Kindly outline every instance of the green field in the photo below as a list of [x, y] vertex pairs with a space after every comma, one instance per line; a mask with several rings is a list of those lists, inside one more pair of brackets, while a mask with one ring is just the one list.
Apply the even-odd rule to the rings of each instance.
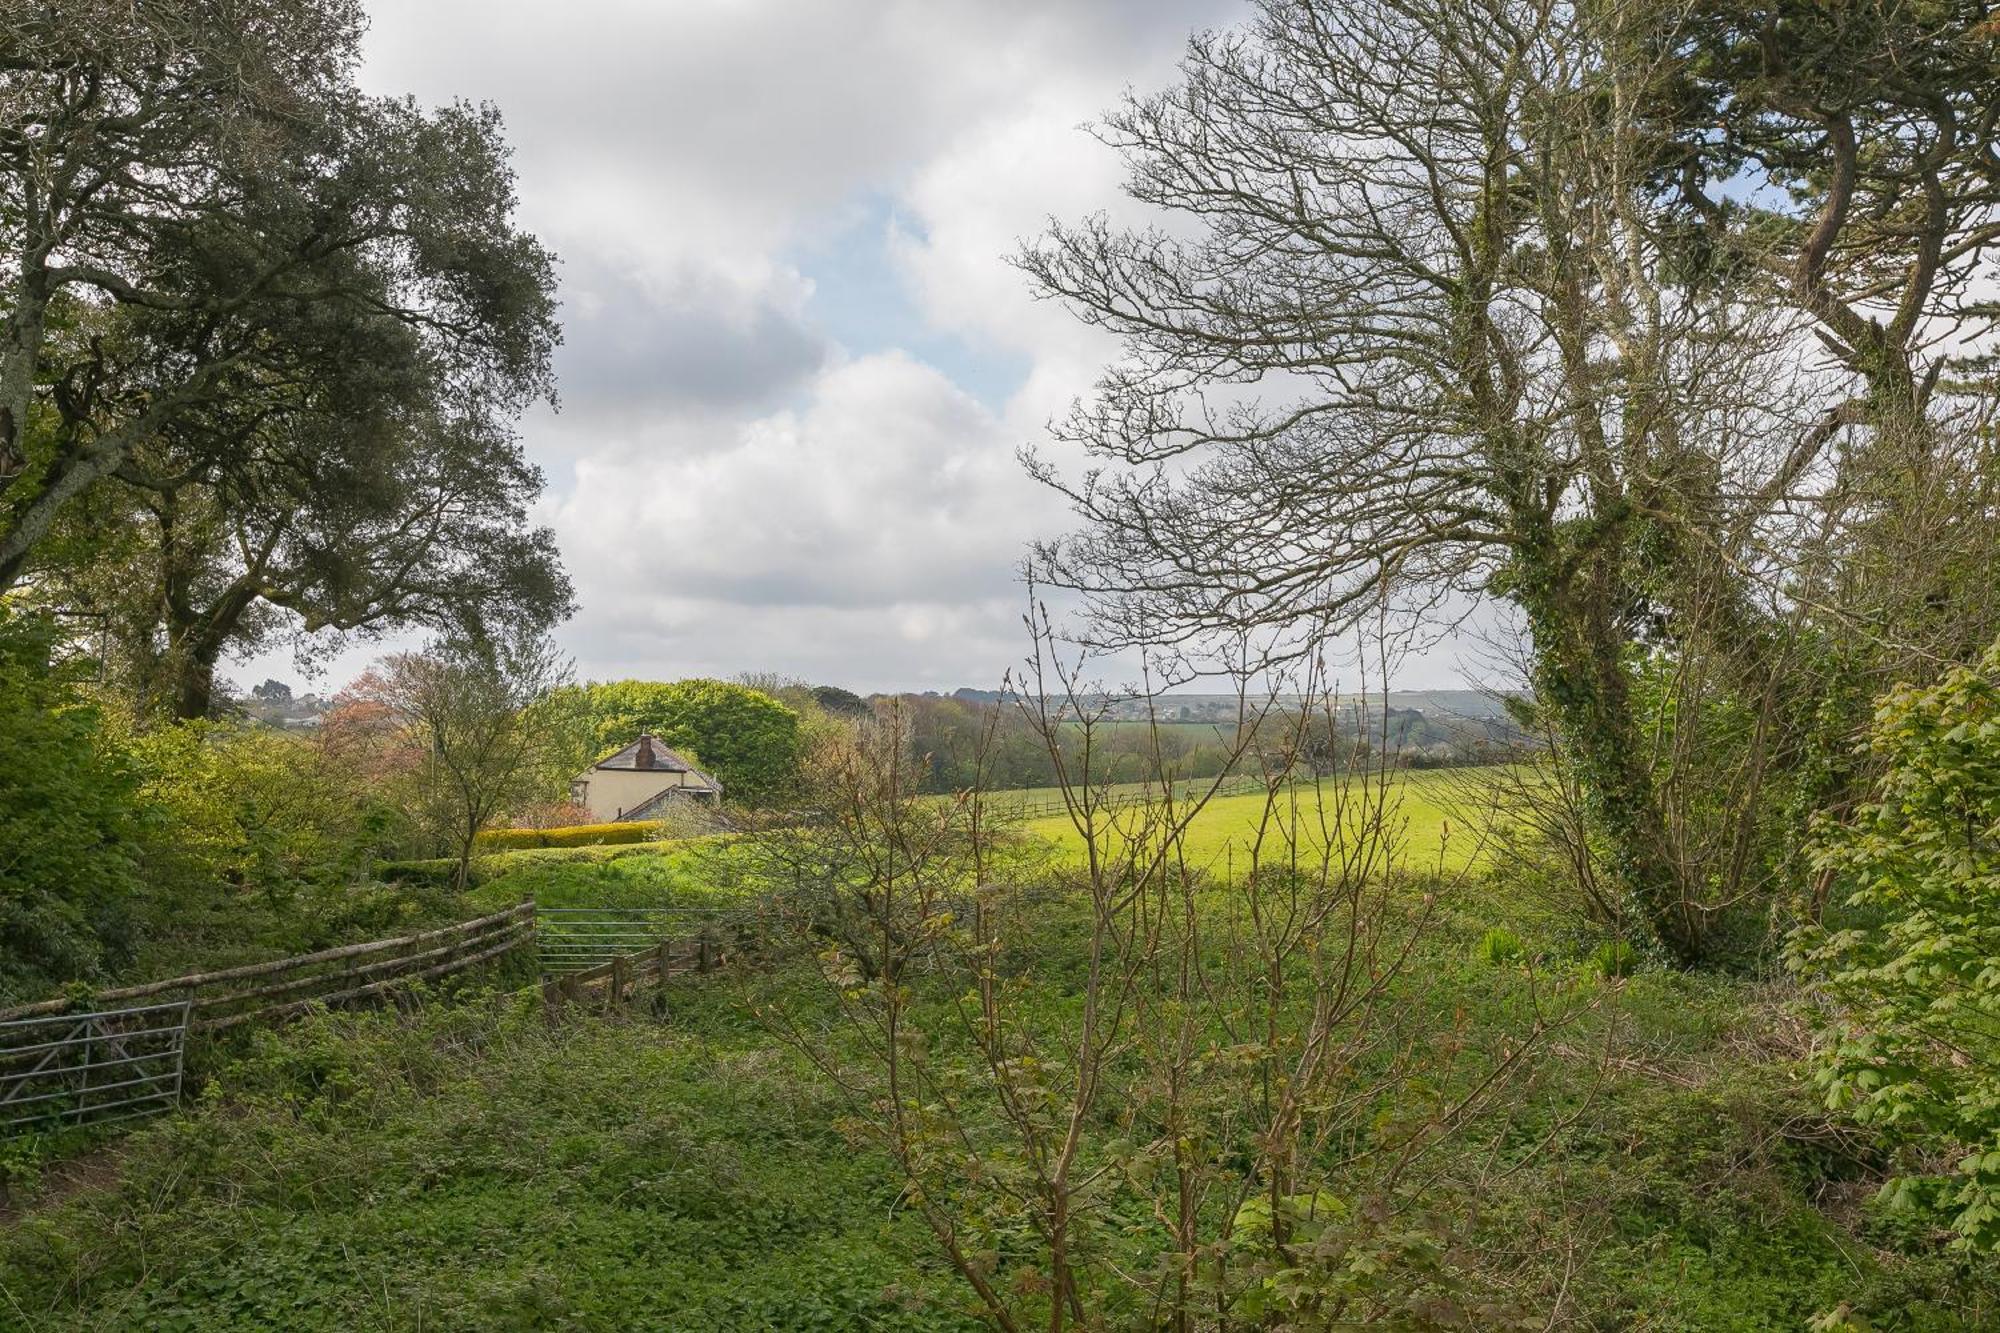
[[711, 906], [719, 897], [712, 886], [714, 857], [725, 853], [718, 839], [689, 840], [587, 849], [540, 849], [491, 854], [476, 861], [477, 887], [468, 893], [467, 902], [481, 910], [496, 910], [529, 897], [546, 907]]
[[[1494, 822], [1490, 812], [1480, 809], [1479, 790], [1490, 778], [1488, 770], [1417, 770], [1393, 776], [1364, 800], [1359, 784], [1350, 787], [1332, 779], [1320, 784], [1289, 783], [1275, 797], [1259, 792], [1214, 797], [1187, 824], [1185, 849], [1195, 866], [1228, 877], [1247, 865], [1253, 848], [1261, 844], [1264, 859], [1286, 859], [1293, 851], [1310, 861], [1332, 840], [1350, 837], [1378, 803], [1383, 827], [1400, 866], [1417, 871], [1458, 871], [1476, 862], [1490, 842]], [[1073, 818], [1059, 815], [1028, 821], [1023, 830], [1075, 852], [1084, 837]], [[1119, 831], [1133, 828], [1142, 818], [1132, 811], [1110, 811], [1106, 816]], [[1058, 789], [1048, 789], [1046, 799], [1061, 799]]]
[[[546, 906], [697, 905], [717, 901], [717, 861], [728, 856], [726, 839], [708, 838], [599, 848], [527, 850], [489, 854], [474, 861], [476, 887], [467, 901], [489, 911], [530, 896]], [[1352, 833], [1365, 808], [1358, 790], [1330, 780], [1320, 784], [1287, 784], [1274, 799], [1261, 792], [1213, 797], [1188, 822], [1185, 848], [1194, 865], [1227, 878], [1245, 867], [1261, 832], [1266, 859], [1297, 855], [1311, 860], [1326, 843], [1326, 834]], [[1497, 769], [1415, 770], [1390, 777], [1379, 793], [1383, 827], [1396, 850], [1395, 863], [1408, 870], [1457, 872], [1479, 862], [1490, 844], [1495, 820], [1481, 807], [1480, 792]], [[1072, 854], [1081, 848], [1082, 835], [1069, 817], [1058, 815], [1023, 821], [1018, 830]], [[989, 798], [999, 812], [1062, 800], [1060, 787], [1002, 791]], [[1102, 814], [1114, 830], [1125, 833], [1144, 821], [1142, 810], [1122, 805]], [[1101, 789], [1119, 801], [1158, 794], [1151, 784], [1128, 784]], [[1184, 784], [1205, 793], [1208, 782]]]

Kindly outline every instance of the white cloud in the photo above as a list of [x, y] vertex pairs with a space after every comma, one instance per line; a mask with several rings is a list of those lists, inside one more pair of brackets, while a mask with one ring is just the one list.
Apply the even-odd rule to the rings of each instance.
[[[774, 669], [865, 688], [992, 683], [1023, 648], [1015, 569], [1026, 542], [1067, 523], [1060, 502], [1026, 482], [1014, 458], [1113, 350], [1053, 305], [1035, 303], [1005, 257], [1048, 218], [1118, 207], [1119, 162], [1077, 128], [1115, 103], [1125, 88], [1162, 85], [1189, 30], [1238, 18], [1241, 0], [786, 0], [574, 0], [556, 8], [529, 0], [375, 0], [363, 81], [373, 90], [434, 103], [456, 98], [497, 103], [515, 149], [523, 221], [562, 255], [567, 346], [561, 359], [563, 413], [534, 412], [522, 425], [530, 453], [550, 475], [542, 517], [555, 527], [583, 607], [562, 635], [584, 674], [661, 676]], [[919, 358], [939, 335], [953, 340], [962, 386]], [[815, 274], [844, 272], [838, 296], [815, 297]], [[981, 402], [975, 391], [1020, 381], [1010, 402]], [[839, 347], [833, 329], [865, 330], [871, 345]], [[285, 664], [257, 661], [238, 675], [285, 674]]]
[[596, 675], [648, 671], [671, 675], [756, 668], [834, 677], [867, 686], [987, 678], [1011, 661], [1009, 635], [1023, 607], [1012, 575], [1022, 535], [1046, 515], [1046, 499], [1019, 473], [1000, 424], [979, 403], [932, 369], [894, 352], [855, 359], [821, 374], [806, 406], [743, 422], [728, 439], [697, 449], [678, 447], [664, 432], [643, 447], [578, 462], [574, 490], [554, 507], [552, 516], [588, 613], [571, 634]]

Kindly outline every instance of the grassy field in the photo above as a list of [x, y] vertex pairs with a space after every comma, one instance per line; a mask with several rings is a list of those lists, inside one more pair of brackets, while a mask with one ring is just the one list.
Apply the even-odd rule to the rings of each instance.
[[[544, 906], [713, 905], [734, 895], [717, 887], [719, 859], [729, 855], [726, 837], [595, 848], [525, 850], [484, 855], [475, 862], [475, 888], [467, 895], [468, 906], [485, 912], [531, 897]], [[1245, 866], [1262, 824], [1266, 856], [1283, 856], [1289, 839], [1296, 839], [1301, 857], [1312, 857], [1328, 832], [1340, 833], [1343, 810], [1351, 824], [1354, 797], [1331, 782], [1318, 786], [1295, 784], [1286, 788], [1267, 820], [1263, 793], [1218, 796], [1202, 808], [1189, 826], [1186, 847], [1197, 864], [1225, 877]], [[1490, 836], [1491, 818], [1478, 809], [1480, 785], [1490, 780], [1490, 770], [1420, 770], [1398, 775], [1388, 782], [1384, 822], [1399, 850], [1398, 863], [1408, 870], [1456, 872], [1476, 863]], [[1082, 836], [1067, 817], [1055, 816], [1022, 822], [1020, 831], [1074, 854]], [[1060, 788], [997, 793], [994, 801], [1000, 810], [1060, 800]], [[1108, 789], [1117, 796], [1148, 794], [1145, 784]], [[1121, 826], [1129, 826], [1135, 815], [1123, 810], [1110, 816]]]
[[[1245, 865], [1261, 833], [1265, 856], [1283, 857], [1294, 844], [1301, 856], [1311, 859], [1330, 837], [1351, 836], [1363, 809], [1356, 792], [1330, 780], [1323, 784], [1291, 784], [1273, 804], [1262, 792], [1214, 797], [1189, 822], [1185, 847], [1196, 865], [1226, 876]], [[1382, 807], [1384, 827], [1396, 846], [1398, 863], [1407, 869], [1457, 871], [1480, 858], [1491, 833], [1491, 815], [1479, 809], [1479, 787], [1491, 779], [1491, 770], [1417, 770], [1396, 775], [1388, 781]], [[1074, 851], [1082, 846], [1082, 835], [1071, 818], [1059, 815], [1025, 822], [1024, 831]], [[1130, 816], [1113, 815], [1114, 823], [1130, 823]]]
[[[192, 1107], [69, 1169], [8, 1157], [16, 1215], [0, 1235], [0, 1327], [42, 1330], [454, 1329], [975, 1330], [964, 1291], [912, 1210], [894, 1166], [849, 1117], [870, 1114], [826, 1079], [816, 1061], [860, 1058], [865, 1040], [839, 1023], [810, 946], [670, 987], [624, 1015], [574, 1013], [551, 1028], [531, 992], [382, 1012], [323, 1015], [247, 1039]], [[2000, 1325], [2000, 1274], [1871, 1205], [1887, 1163], [1822, 1106], [1799, 1070], [1806, 1037], [1787, 991], [1754, 978], [1681, 973], [1644, 963], [1627, 979], [1606, 979], [1590, 962], [1602, 938], [1484, 874], [1446, 890], [1383, 1008], [1396, 1033], [1448, 1035], [1452, 1056], [1414, 1071], [1388, 1106], [1448, 1097], [1485, 1076], [1532, 1015], [1568, 1015], [1507, 1097], [1482, 1107], [1425, 1160], [1418, 1216], [1451, 1236], [1450, 1262], [1537, 1313], [1533, 1328], [1688, 1333], [1797, 1330], [1842, 1304], [1877, 1333], [1958, 1333]], [[469, 906], [712, 903], [729, 839], [521, 853], [490, 857]], [[1014, 901], [1000, 965], [1023, 1023], [1059, 1042], [1077, 1020], [1086, 910], [1074, 895], [1038, 888]], [[1397, 782], [1410, 866], [1459, 858], [1460, 785], [1450, 774], [1414, 773]], [[910, 980], [928, 1060], [977, 1084], [977, 1061], [951, 1025], [963, 997], [947, 978]], [[1239, 872], [1260, 799], [1218, 800], [1196, 824], [1197, 847]], [[1143, 1270], [1149, 1213], [1140, 1185], [1105, 1206], [1123, 1225], [1102, 1232], [1128, 1270]], [[1334, 1191], [1370, 1189], [1368, 1141], [1395, 1121], [1364, 1115], [1328, 1169]], [[1223, 885], [1202, 896], [1215, 939], [1226, 941], [1237, 897]], [[1137, 1109], [1108, 1101], [1089, 1141], [1103, 1146]], [[1106, 1329], [1147, 1327], [1137, 1303], [1102, 1309]], [[1362, 1060], [1407, 1059], [1400, 1036]], [[1488, 948], [1496, 927], [1514, 933], [1517, 950]], [[1307, 816], [1331, 792], [1297, 789]], [[1045, 820], [1031, 831], [1063, 842], [1064, 828]], [[792, 1015], [791, 1040], [767, 1017]]]
[[539, 849], [494, 854], [480, 858], [478, 886], [467, 894], [468, 905], [492, 911], [530, 897], [543, 906], [712, 906], [724, 897], [713, 887], [712, 860], [720, 851], [718, 838], [689, 840], [587, 849]]

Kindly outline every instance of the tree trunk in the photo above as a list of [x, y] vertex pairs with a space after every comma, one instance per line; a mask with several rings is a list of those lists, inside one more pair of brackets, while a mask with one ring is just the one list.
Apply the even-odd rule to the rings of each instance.
[[1547, 710], [1580, 773], [1588, 819], [1610, 850], [1610, 871], [1652, 936], [1678, 964], [1693, 965], [1705, 958], [1705, 927], [1670, 849], [1665, 820], [1630, 697], [1630, 686], [1622, 658], [1626, 641], [1614, 621], [1614, 579], [1606, 564], [1609, 553], [1591, 561], [1595, 577], [1571, 581], [1529, 568], [1515, 596], [1528, 617], [1532, 643], [1532, 673], [1537, 706]]
[[[177, 624], [169, 627], [171, 669], [173, 673], [171, 700], [173, 715], [177, 720], [193, 720], [209, 716], [213, 710], [215, 672], [221, 654], [235, 635], [244, 615], [257, 599], [258, 588], [247, 580], [238, 580], [192, 624]], [[169, 599], [170, 608], [177, 604]]]

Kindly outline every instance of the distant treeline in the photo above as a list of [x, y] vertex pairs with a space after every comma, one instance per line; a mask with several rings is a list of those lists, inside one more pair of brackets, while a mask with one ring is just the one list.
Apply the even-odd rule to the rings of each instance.
[[[1295, 715], [1267, 715], [1247, 747], [1239, 743], [1239, 725], [1233, 721], [1180, 721], [1167, 714], [1158, 722], [1107, 719], [1086, 727], [1076, 723], [1065, 732], [1064, 761], [1072, 780], [1082, 779], [1087, 749], [1090, 780], [1125, 784], [1161, 778], [1210, 778], [1230, 770], [1233, 756], [1244, 754], [1238, 768], [1256, 768], [1256, 756], [1296, 747], [1295, 763], [1321, 775], [1387, 753], [1399, 767], [1431, 767], [1498, 762], [1518, 755], [1527, 738], [1503, 720], [1436, 717], [1414, 709], [1377, 708], [1370, 712], [1340, 714], [1332, 727], [1321, 717], [1300, 728]], [[1045, 787], [1059, 782], [1055, 758], [1024, 712], [1014, 704], [959, 696], [897, 695], [912, 754], [924, 767], [923, 790], [939, 793], [967, 788], [977, 780], [989, 788]], [[872, 703], [879, 709], [890, 697], [878, 696]]]

